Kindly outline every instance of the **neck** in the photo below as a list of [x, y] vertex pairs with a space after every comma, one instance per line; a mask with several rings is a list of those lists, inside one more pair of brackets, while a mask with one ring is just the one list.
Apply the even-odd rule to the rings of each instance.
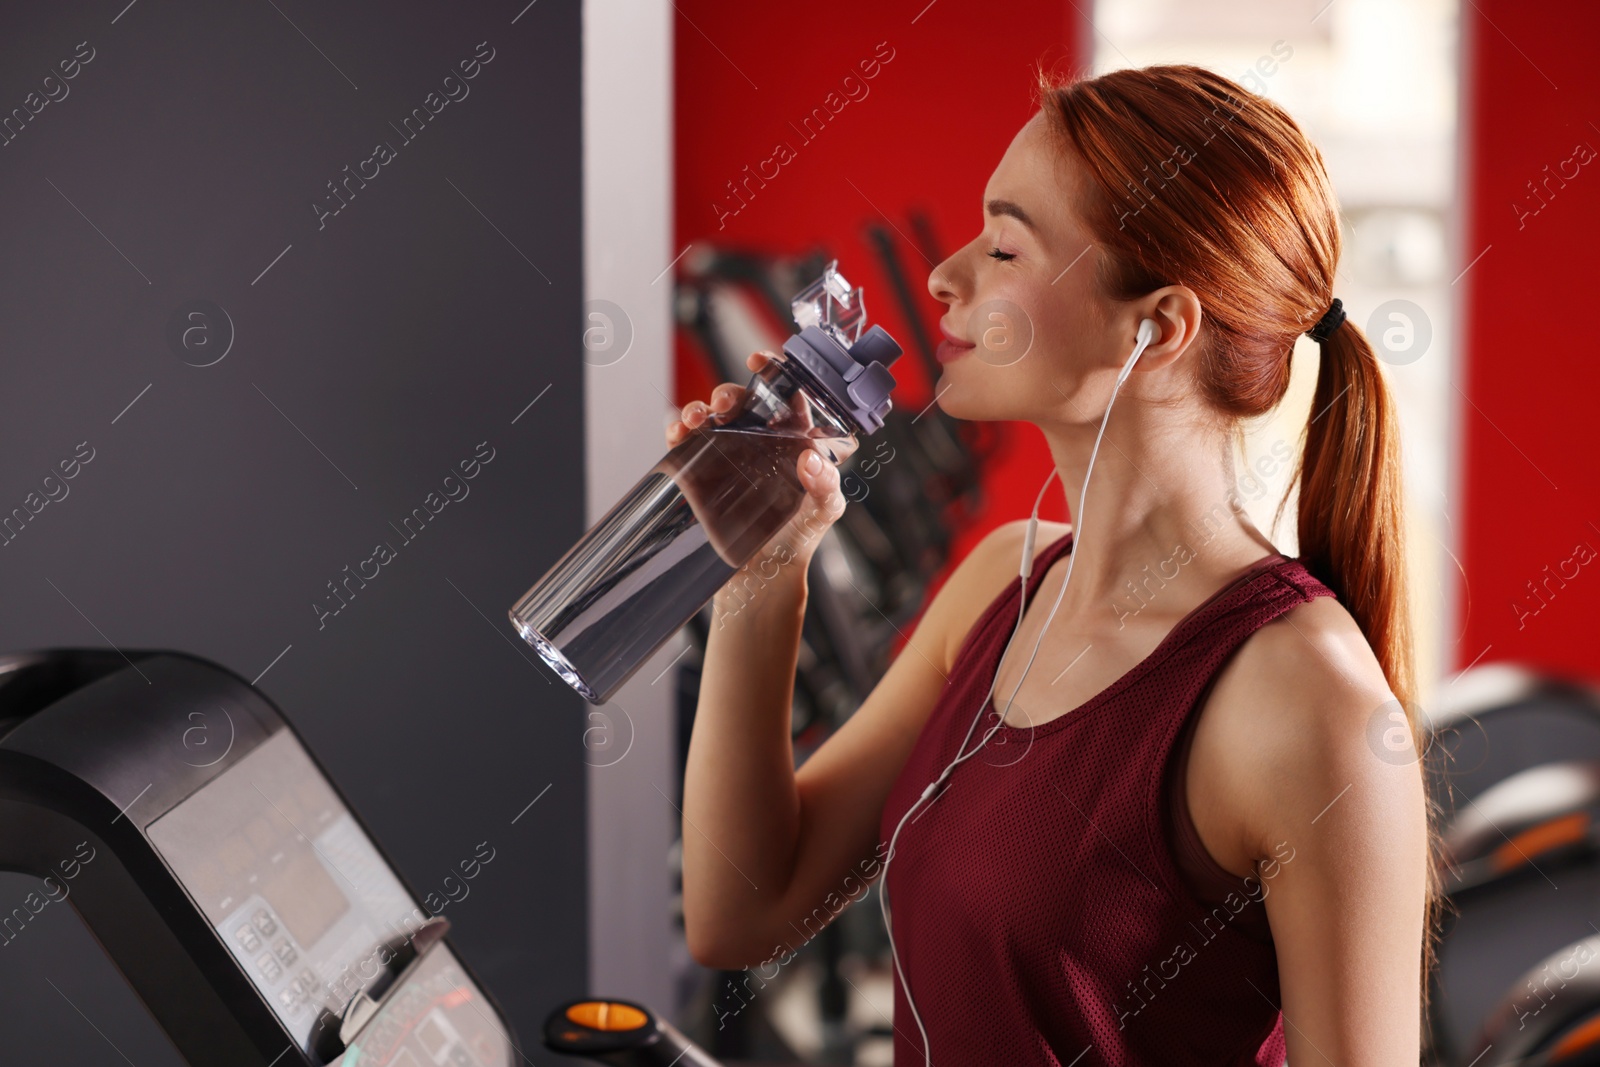
[[1082, 516], [1076, 514], [1100, 419], [1041, 425], [1072, 514], [1074, 538], [1071, 582], [1059, 609], [1066, 618], [1087, 619], [1108, 608], [1121, 618], [1129, 608], [1155, 602], [1155, 591], [1172, 586], [1178, 595], [1162, 598], [1154, 615], [1181, 614], [1220, 587], [1233, 574], [1275, 548], [1241, 510], [1229, 440], [1224, 431], [1173, 418], [1170, 409], [1157, 410], [1136, 398], [1119, 396], [1096, 457]]

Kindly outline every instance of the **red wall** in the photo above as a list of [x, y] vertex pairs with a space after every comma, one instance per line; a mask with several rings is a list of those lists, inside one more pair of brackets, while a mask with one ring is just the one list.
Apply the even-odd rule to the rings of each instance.
[[[1463, 567], [1453, 665], [1511, 659], [1600, 679], [1591, 635], [1600, 608], [1600, 519], [1600, 471], [1581, 435], [1594, 422], [1595, 354], [1585, 328], [1594, 317], [1600, 213], [1600, 158], [1580, 163], [1590, 149], [1600, 150], [1600, 67], [1589, 54], [1600, 35], [1600, 5], [1572, 0], [1546, 4], [1477, 0], [1462, 7], [1463, 56], [1462, 121], [1466, 192], [1461, 268], [1482, 254], [1461, 279], [1460, 480], [1455, 501]], [[774, 252], [803, 252], [820, 243], [837, 253], [846, 276], [866, 287], [872, 317], [908, 344], [909, 334], [860, 229], [882, 211], [904, 230], [906, 207], [925, 208], [947, 252], [980, 225], [979, 196], [989, 173], [1029, 111], [1032, 64], [1077, 65], [1085, 33], [1074, 7], [1054, 0], [1014, 0], [998, 20], [992, 6], [921, 0], [860, 6], [825, 0], [795, 10], [719, 0], [679, 0], [675, 22], [675, 250], [700, 239]], [[1025, 514], [1050, 462], [1035, 431], [1016, 425], [988, 484], [992, 504], [955, 544], [956, 558], [997, 523]], [[868, 89], [808, 142], [791, 128], [852, 74]], [[704, 397], [714, 383], [680, 337], [675, 401]], [[780, 140], [795, 154], [741, 206], [726, 187], [769, 159]], [[896, 404], [920, 410], [932, 397], [920, 367], [910, 355], [898, 362]], [[920, 288], [930, 266], [902, 248], [931, 328], [942, 308]], [[857, 65], [891, 51], [871, 80]], [[1065, 517], [1058, 493], [1050, 517]]]
[[[980, 200], [985, 183], [1012, 138], [1031, 113], [1034, 63], [1065, 71], [1078, 65], [1080, 15], [1063, 0], [1008, 0], [1002, 18], [993, 6], [945, 0], [901, 0], [868, 4], [818, 0], [796, 7], [713, 0], [678, 0], [675, 21], [675, 252], [700, 239], [773, 253], [805, 253], [820, 243], [838, 257], [842, 274], [864, 288], [869, 315], [909, 348], [912, 338], [861, 228], [884, 212], [907, 235], [906, 208], [917, 206], [928, 212], [945, 255], [982, 226]], [[952, 546], [956, 560], [993, 525], [1026, 515], [1051, 463], [1038, 432], [1024, 423], [1003, 427], [1006, 443], [985, 483], [991, 504]], [[677, 403], [705, 397], [713, 385], [704, 362], [681, 335], [675, 365]], [[930, 385], [916, 356], [909, 351], [896, 364], [895, 405], [918, 412], [933, 398]], [[925, 292], [930, 265], [904, 244], [899, 252], [931, 334], [944, 307]], [[795, 129], [814, 108], [827, 106], [830, 92], [837, 114], [807, 141]], [[745, 167], [777, 175], [746, 194], [743, 207], [726, 186], [745, 182]], [[876, 76], [864, 78], [858, 63], [877, 60]], [[787, 163], [773, 151], [781, 141], [794, 151]], [[1065, 518], [1060, 494], [1046, 517]], [[849, 74], [857, 77], [848, 92], [840, 84]]]
[[1459, 270], [1483, 255], [1461, 279], [1463, 360], [1458, 396], [1463, 472], [1453, 510], [1460, 528], [1465, 579], [1460, 588], [1455, 666], [1506, 659], [1600, 680], [1595, 634], [1600, 608], [1600, 470], [1595, 460], [1597, 348], [1594, 338], [1600, 279], [1600, 69], [1593, 52], [1600, 35], [1600, 5], [1584, 0], [1532, 4], [1505, 0], [1476, 0], [1462, 6], [1465, 63], [1462, 124], [1469, 196]]

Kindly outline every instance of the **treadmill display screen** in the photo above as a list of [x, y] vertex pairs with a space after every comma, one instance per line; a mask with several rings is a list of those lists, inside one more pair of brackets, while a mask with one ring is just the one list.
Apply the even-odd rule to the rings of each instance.
[[[411, 935], [430, 915], [415, 903], [291, 732], [283, 729], [147, 827], [148, 836], [302, 1051], [311, 1052], [356, 994], [369, 986], [390, 956], [384, 946]], [[482, 1059], [418, 1060], [419, 1065], [493, 1063]], [[457, 968], [457, 982], [481, 1004], [481, 994]]]

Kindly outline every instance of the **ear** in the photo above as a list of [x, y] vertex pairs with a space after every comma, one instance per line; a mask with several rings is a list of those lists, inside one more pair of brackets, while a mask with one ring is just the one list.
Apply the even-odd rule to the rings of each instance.
[[1194, 349], [1203, 317], [1200, 301], [1194, 291], [1182, 285], [1172, 285], [1155, 290], [1130, 304], [1128, 334], [1131, 346], [1140, 318], [1151, 318], [1159, 327], [1158, 337], [1143, 351], [1137, 369], [1148, 371], [1169, 366]]

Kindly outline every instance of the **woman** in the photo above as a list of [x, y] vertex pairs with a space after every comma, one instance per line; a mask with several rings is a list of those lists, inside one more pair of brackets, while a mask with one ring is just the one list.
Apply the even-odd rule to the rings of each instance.
[[[1415, 1064], [1434, 866], [1415, 736], [1396, 418], [1372, 349], [1333, 297], [1340, 246], [1338, 211], [1320, 154], [1285, 111], [1227, 79], [1191, 66], [1125, 70], [1057, 86], [1040, 78], [1041, 109], [1014, 138], [983, 191], [983, 229], [929, 274], [929, 292], [946, 306], [936, 402], [958, 419], [1027, 420], [1043, 433], [1069, 500], [1078, 500], [1104, 413], [1117, 401], [1084, 505], [1085, 529], [1046, 522], [1023, 600], [1024, 521], [995, 529], [954, 569], [870, 698], [795, 772], [788, 721], [811, 549], [797, 531], [819, 529], [844, 509], [836, 470], [800, 468], [808, 509], [778, 542], [797, 559], [744, 605], [735, 624], [711, 628], [684, 787], [684, 912], [690, 952], [709, 967], [781, 965], [884, 861], [898, 973], [894, 1021], [896, 1064], [1282, 1064]], [[1321, 361], [1299, 469], [1298, 559], [1283, 557], [1240, 508], [1230, 453], [1242, 420], [1271, 411], [1287, 390], [1292, 343], [1304, 331], [1318, 340]], [[974, 347], [997, 322], [1008, 312], [1032, 331], [1022, 358]], [[1156, 328], [1119, 392], [1112, 392], [1145, 318]], [[709, 414], [697, 401], [667, 431], [674, 443]], [[709, 410], [725, 410], [740, 387], [716, 389]], [[959, 753], [967, 755], [941, 785], [922, 795]]]

